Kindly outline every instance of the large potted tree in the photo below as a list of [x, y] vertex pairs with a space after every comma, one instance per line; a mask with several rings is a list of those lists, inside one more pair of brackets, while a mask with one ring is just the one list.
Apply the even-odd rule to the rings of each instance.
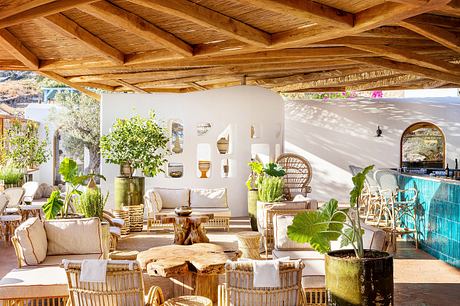
[[100, 141], [101, 153], [106, 162], [120, 165], [120, 176], [115, 178], [115, 210], [122, 210], [124, 206], [127, 206], [130, 214], [130, 230], [135, 231], [142, 231], [143, 203], [145, 180], [144, 176], [134, 176], [134, 171], [138, 169], [148, 176], [154, 176], [164, 171], [162, 166], [166, 162], [167, 146], [169, 139], [163, 127], [159, 125], [155, 118], [155, 112], [150, 112], [148, 118], [144, 118], [139, 116], [135, 116], [128, 119], [117, 119], [108, 134], [102, 136]]
[[[302, 243], [308, 243], [316, 250], [321, 253], [327, 253], [325, 259], [326, 281], [326, 287], [328, 294], [328, 305], [393, 305], [393, 257], [388, 253], [374, 250], [364, 249], [363, 244], [363, 230], [361, 226], [359, 215], [360, 201], [366, 175], [374, 166], [369, 166], [353, 177], [354, 187], [350, 193], [350, 208], [344, 209], [339, 209], [337, 200], [332, 199], [319, 210], [300, 213], [293, 219], [293, 223], [288, 228], [288, 236], [291, 240]], [[343, 249], [331, 251], [330, 242], [340, 239], [340, 244]]]

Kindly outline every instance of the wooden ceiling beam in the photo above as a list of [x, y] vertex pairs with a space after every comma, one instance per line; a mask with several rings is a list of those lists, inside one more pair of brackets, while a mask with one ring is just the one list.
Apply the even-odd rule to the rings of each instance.
[[6, 47], [6, 51], [8, 52], [30, 69], [34, 70], [38, 69], [39, 65], [39, 60], [36, 55], [32, 53], [29, 49], [25, 47], [21, 41], [16, 38], [13, 34], [6, 29], [0, 29], [0, 40], [2, 47]]
[[349, 28], [353, 27], [354, 21], [354, 15], [345, 11], [309, 0], [243, 0], [244, 2], [262, 9], [268, 10], [285, 15], [290, 15], [305, 20], [340, 28]]
[[39, 71], [38, 73], [44, 76], [55, 80], [59, 82], [69, 86], [93, 98], [98, 101], [102, 100], [101, 99], [101, 96], [97, 93], [87, 89], [83, 86], [70, 81], [64, 77], [56, 73], [52, 72], [45, 72]]
[[0, 12], [0, 20], [7, 17], [23, 12], [42, 5], [55, 1], [53, 0], [29, 0], [31, 1], [26, 1], [26, 2], [16, 6], [10, 6], [6, 8], [2, 8]]
[[58, 13], [53, 15], [48, 16], [41, 19], [47, 26], [60, 33], [70, 38], [75, 39], [99, 53], [110, 61], [112, 64], [121, 65], [124, 63], [124, 54], [120, 51], [111, 46], [95, 35], [83, 28], [75, 22], [62, 14]]
[[163, 30], [144, 19], [107, 1], [101, 1], [93, 4], [79, 6], [78, 8], [89, 14], [106, 22], [140, 37], [148, 41], [160, 44], [166, 48], [185, 56], [193, 56], [193, 47], [189, 45], [185, 42], [172, 34]]
[[199, 91], [209, 90], [208, 89], [208, 88], [199, 84], [195, 82], [190, 82], [189, 85], [194, 88], [198, 90]]
[[[369, 90], [374, 88], [378, 88], [391, 86], [400, 85], [408, 83], [411, 83], [415, 81], [419, 82], [424, 78], [416, 75], [397, 75], [377, 80], [370, 80], [370, 82], [361, 84], [356, 84], [350, 85], [346, 87], [347, 91], [364, 91]], [[439, 82], [441, 81], [436, 81]]]
[[431, 69], [407, 63], [399, 62], [381, 58], [356, 58], [352, 60], [358, 63], [377, 66], [383, 67], [385, 68], [403, 72], [404, 73], [413, 74], [423, 76], [431, 79], [449, 82], [449, 83], [460, 84], [460, 76]]
[[265, 47], [271, 45], [271, 35], [259, 29], [253, 27], [240, 21], [190, 1], [178, 0], [129, 0], [129, 1], [148, 8], [193, 22], [208, 28], [210, 27], [231, 37], [249, 44], [261, 47]]
[[446, 61], [438, 60], [430, 57], [426, 55], [421, 55], [414, 52], [387, 46], [358, 45], [350, 44], [349, 43], [348, 47], [354, 48], [365, 51], [371, 52], [377, 55], [386, 57], [399, 62], [408, 63], [444, 72], [449, 73], [460, 75], [460, 65], [453, 64]]
[[440, 9], [441, 12], [458, 17], [460, 17], [460, 0], [452, 0], [452, 1], [447, 4], [447, 5]]
[[120, 79], [119, 79], [115, 81], [117, 82], [117, 83], [131, 90], [132, 90], [137, 93], [141, 93], [143, 94], [148, 93], [148, 92], [134, 85], [124, 81]]
[[415, 16], [406, 20], [416, 22], [429, 24], [441, 27], [457, 29], [460, 28], [460, 18], [458, 18], [446, 16], [437, 15], [425, 13], [417, 16]]
[[27, 8], [28, 7], [35, 3], [38, 4], [41, 2], [44, 4], [38, 6], [34, 6], [22, 11], [20, 10], [14, 14], [10, 15], [7, 17], [0, 19], [0, 28], [4, 28], [23, 23], [27, 21], [46, 16], [58, 13], [75, 7], [79, 5], [90, 3], [97, 1], [98, 0], [81, 0], [77, 1], [73, 0], [58, 0], [56, 1], [31, 1], [25, 4]]
[[460, 53], [460, 37], [457, 35], [447, 30], [437, 26], [419, 23], [412, 21], [403, 21], [398, 23], [403, 27], [426, 37], [448, 48]]

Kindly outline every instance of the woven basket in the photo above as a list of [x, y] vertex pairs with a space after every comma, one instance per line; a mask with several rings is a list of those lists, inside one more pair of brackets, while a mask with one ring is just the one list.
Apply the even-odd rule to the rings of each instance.
[[121, 210], [115, 210], [113, 211], [113, 215], [117, 218], [124, 220], [124, 224], [122, 228], [121, 229], [121, 235], [125, 235], [129, 234], [130, 230], [130, 223], [129, 212], [127, 208], [125, 207]]
[[137, 205], [125, 206], [128, 208], [129, 216], [129, 221], [130, 231], [133, 232], [141, 232], [143, 228], [143, 227], [144, 205], [140, 204], [142, 205]]

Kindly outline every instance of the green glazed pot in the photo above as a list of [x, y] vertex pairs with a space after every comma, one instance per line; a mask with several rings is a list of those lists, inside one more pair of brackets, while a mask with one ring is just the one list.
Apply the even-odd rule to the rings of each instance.
[[121, 210], [123, 206], [139, 205], [143, 203], [144, 192], [145, 186], [145, 177], [120, 177], [115, 178], [115, 210]]
[[257, 223], [257, 209], [258, 191], [256, 190], [249, 190], [248, 193], [248, 214], [250, 218], [251, 228], [254, 232], [258, 230]]
[[328, 294], [328, 305], [352, 306], [393, 305], [393, 292], [394, 288], [393, 279], [393, 256], [385, 252], [370, 250], [365, 250], [365, 258], [361, 259], [356, 258], [353, 250], [336, 250], [328, 253], [325, 258], [326, 280], [326, 287]]

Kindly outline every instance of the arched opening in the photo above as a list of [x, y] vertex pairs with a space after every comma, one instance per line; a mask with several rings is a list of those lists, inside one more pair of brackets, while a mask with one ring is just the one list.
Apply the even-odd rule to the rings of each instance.
[[440, 128], [434, 124], [429, 122], [418, 122], [409, 126], [402, 134], [400, 146], [401, 150], [401, 159], [400, 163], [401, 167], [414, 168], [426, 168], [443, 169], [445, 166], [445, 153], [446, 151], [445, 138], [444, 134]]

